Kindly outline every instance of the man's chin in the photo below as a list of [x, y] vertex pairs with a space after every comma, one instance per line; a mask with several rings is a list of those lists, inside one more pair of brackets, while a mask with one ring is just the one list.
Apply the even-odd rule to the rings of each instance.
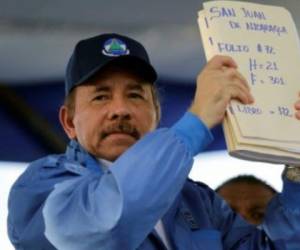
[[102, 142], [97, 151], [97, 156], [98, 158], [102, 158], [110, 161], [114, 161], [115, 160], [121, 155], [134, 144], [136, 143], [136, 139], [132, 137], [119, 137], [115, 136], [110, 138], [105, 138]]
[[112, 162], [116, 160], [131, 146], [122, 147], [120, 146], [116, 147], [113, 147], [106, 151], [102, 151], [97, 154], [97, 158], [99, 158], [107, 160]]

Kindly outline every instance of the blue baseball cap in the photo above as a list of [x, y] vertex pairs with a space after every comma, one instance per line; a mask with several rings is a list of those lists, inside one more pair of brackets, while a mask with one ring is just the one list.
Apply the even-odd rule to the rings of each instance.
[[155, 82], [157, 78], [157, 74], [150, 62], [150, 60], [146, 50], [142, 44], [135, 40], [122, 35], [111, 33], [113, 34], [104, 34], [79, 41], [76, 45], [68, 63], [66, 71], [65, 84], [65, 93], [67, 96], [75, 86], [82, 84], [98, 72], [105, 66], [112, 64], [121, 65], [139, 73], [147, 80], [151, 83]]

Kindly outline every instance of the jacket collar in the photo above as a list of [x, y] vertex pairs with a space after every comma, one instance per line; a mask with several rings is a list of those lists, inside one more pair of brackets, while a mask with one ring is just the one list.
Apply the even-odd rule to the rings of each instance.
[[99, 162], [95, 157], [90, 154], [75, 140], [71, 140], [68, 145], [66, 150], [66, 154], [67, 160], [77, 165], [80, 164], [81, 166], [93, 171], [100, 172], [98, 171], [102, 172], [103, 171], [101, 166]]

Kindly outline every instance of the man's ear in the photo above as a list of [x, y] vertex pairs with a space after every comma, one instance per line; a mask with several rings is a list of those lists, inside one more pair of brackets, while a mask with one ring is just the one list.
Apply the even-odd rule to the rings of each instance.
[[59, 119], [62, 126], [65, 132], [71, 140], [76, 138], [76, 133], [73, 121], [73, 115], [70, 114], [70, 110], [64, 105], [60, 107], [59, 115]]

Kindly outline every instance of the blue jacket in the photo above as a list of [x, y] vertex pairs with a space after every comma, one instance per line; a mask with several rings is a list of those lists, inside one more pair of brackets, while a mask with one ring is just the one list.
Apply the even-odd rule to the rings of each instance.
[[144, 250], [165, 249], [160, 239], [153, 229], [158, 220], [161, 218], [173, 249], [186, 250], [228, 250], [250, 250], [277, 249], [300, 250], [300, 185], [284, 179], [283, 192], [274, 198], [269, 205], [266, 218], [261, 230], [248, 224], [231, 210], [210, 188], [203, 184], [197, 184], [187, 179], [193, 163], [193, 155], [204, 148], [212, 140], [209, 132], [202, 123], [182, 123], [170, 129], [160, 129], [150, 133], [129, 149], [108, 169], [101, 168], [99, 161], [86, 152], [76, 141], [71, 141], [65, 154], [49, 156], [33, 162], [12, 187], [9, 200], [8, 230], [11, 241], [17, 249], [28, 250], [50, 250], [54, 249], [69, 250], [96, 250], [100, 249], [111, 250], [130, 250], [139, 249]]

